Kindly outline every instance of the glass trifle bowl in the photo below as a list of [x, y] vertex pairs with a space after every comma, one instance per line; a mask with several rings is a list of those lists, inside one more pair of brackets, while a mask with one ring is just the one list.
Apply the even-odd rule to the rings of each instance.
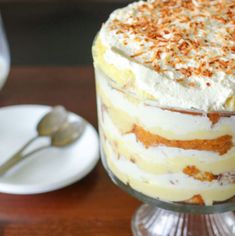
[[0, 13], [0, 90], [1, 90], [5, 83], [7, 79], [8, 73], [9, 75], [10, 65], [10, 58], [9, 49], [5, 33], [3, 26], [2, 18]]
[[235, 217], [231, 211], [235, 209], [235, 149], [234, 145], [235, 129], [235, 79], [234, 75], [235, 65], [234, 39], [235, 33], [233, 1], [223, 1], [223, 9], [219, 1], [140, 1], [113, 12], [96, 37], [93, 46], [93, 55], [96, 81], [99, 128], [103, 164], [113, 181], [124, 190], [146, 203], [138, 209], [132, 220], [133, 235], [223, 235], [235, 235]]

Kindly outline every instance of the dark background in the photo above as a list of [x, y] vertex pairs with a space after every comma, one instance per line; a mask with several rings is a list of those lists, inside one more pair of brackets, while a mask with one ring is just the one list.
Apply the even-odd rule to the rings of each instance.
[[12, 65], [47, 65], [51, 66], [56, 65], [86, 65], [92, 63], [91, 54], [91, 45], [96, 33], [112, 11], [117, 8], [122, 7], [131, 2], [127, 0], [108, 0], [104, 1], [94, 0], [59, 1], [53, 0], [30, 0], [26, 1], [14, 0], [0, 0], [0, 9], [4, 23], [10, 48]]

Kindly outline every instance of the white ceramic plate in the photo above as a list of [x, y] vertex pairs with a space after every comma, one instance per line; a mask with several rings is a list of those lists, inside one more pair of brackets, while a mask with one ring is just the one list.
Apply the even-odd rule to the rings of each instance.
[[[98, 136], [96, 131], [93, 126], [88, 123], [88, 124], [81, 138], [73, 144], [67, 147], [61, 148], [50, 148], [39, 152], [15, 166], [4, 175], [0, 177], [0, 192], [16, 194], [33, 194], [46, 192], [62, 188], [79, 180], [89, 173], [95, 166], [99, 157], [99, 151]], [[0, 108], [0, 164], [7, 160], [12, 155], [24, 144], [30, 139], [36, 135], [36, 126], [41, 117], [51, 109], [51, 107], [39, 105], [18, 105], [16, 106], [12, 106]], [[40, 138], [27, 149], [27, 152], [42, 145], [49, 143], [49, 138]], [[81, 118], [74, 113], [70, 113], [69, 118], [71, 120], [76, 120]]]

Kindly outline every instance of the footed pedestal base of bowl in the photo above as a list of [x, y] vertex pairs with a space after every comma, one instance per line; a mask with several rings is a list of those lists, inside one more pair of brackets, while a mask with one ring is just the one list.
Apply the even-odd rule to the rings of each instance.
[[132, 231], [134, 236], [231, 236], [235, 235], [235, 216], [232, 212], [216, 214], [199, 215], [199, 214], [182, 213], [166, 210], [147, 204], [142, 204], [138, 209], [132, 219]]

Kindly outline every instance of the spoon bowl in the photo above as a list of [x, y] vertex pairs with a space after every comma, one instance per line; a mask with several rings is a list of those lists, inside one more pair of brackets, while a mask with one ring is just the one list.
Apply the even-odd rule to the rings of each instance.
[[69, 122], [64, 125], [57, 131], [52, 135], [51, 140], [51, 146], [58, 147], [63, 147], [69, 145], [73, 143], [80, 138], [80, 137], [84, 132], [86, 126], [86, 122], [84, 120], [80, 120], [82, 121]]
[[68, 114], [64, 107], [60, 106], [56, 106], [49, 112], [44, 116], [42, 117], [37, 126], [37, 131], [39, 136], [50, 136], [54, 133], [66, 122], [68, 118]]

